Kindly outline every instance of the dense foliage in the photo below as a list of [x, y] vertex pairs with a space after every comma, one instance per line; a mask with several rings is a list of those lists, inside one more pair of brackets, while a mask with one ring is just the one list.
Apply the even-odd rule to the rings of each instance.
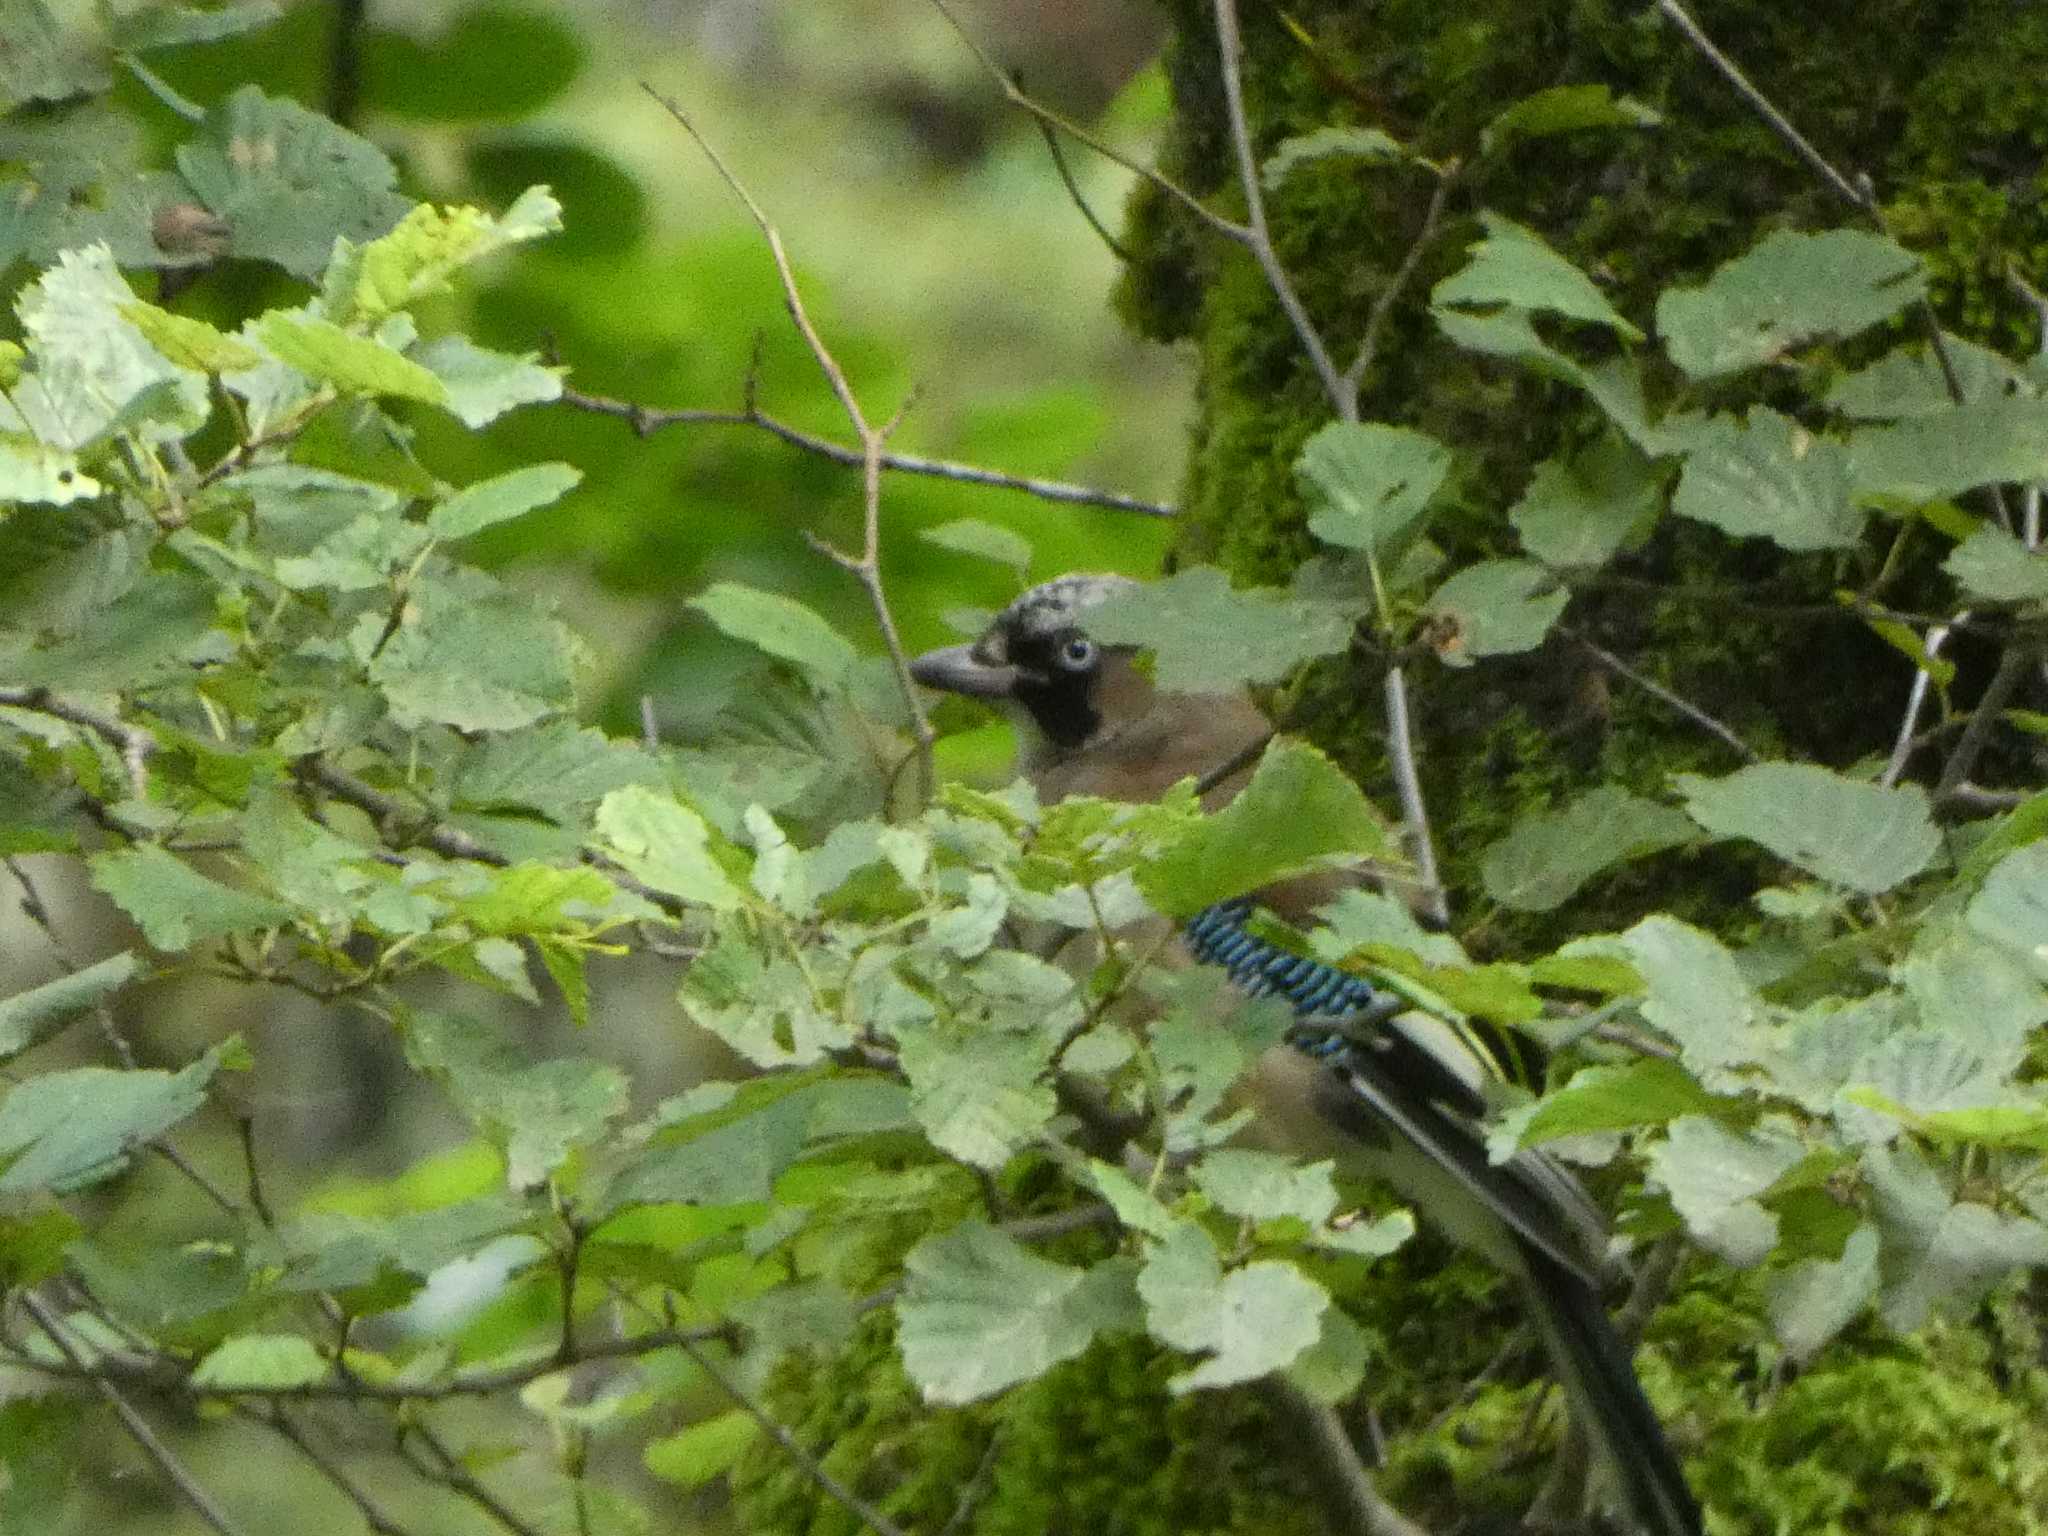
[[[87, 1442], [134, 1412], [239, 1414], [321, 1458], [323, 1405], [383, 1434], [409, 1469], [511, 1531], [669, 1529], [677, 1517], [605, 1449], [689, 1488], [729, 1473], [764, 1529], [1047, 1530], [1320, 1529], [1311, 1474], [1248, 1451], [1217, 1494], [1185, 1457], [1234, 1389], [1279, 1376], [1311, 1404], [1381, 1397], [1396, 1493], [1438, 1511], [1499, 1505], [1542, 1470], [1498, 1467], [1535, 1390], [1470, 1362], [1462, 1401], [1402, 1377], [1403, 1309], [1485, 1306], [1469, 1273], [1419, 1259], [1410, 1216], [1312, 1166], [1236, 1146], [1231, 1085], [1284, 1021], [1117, 935], [1308, 868], [1398, 858], [1405, 805], [1374, 806], [1319, 750], [1281, 738], [1229, 809], [1205, 816], [1191, 784], [1149, 807], [923, 780], [909, 680], [794, 597], [733, 580], [708, 586], [693, 607], [758, 665], [671, 742], [612, 736], [581, 722], [597, 636], [471, 556], [480, 535], [574, 495], [577, 471], [543, 461], [453, 483], [466, 434], [561, 395], [563, 369], [437, 324], [436, 301], [470, 269], [562, 233], [545, 186], [479, 208], [412, 201], [379, 151], [337, 123], [249, 84], [199, 113], [173, 159], [88, 220], [21, 180], [19, 338], [0, 358], [0, 845], [42, 923], [26, 855], [72, 860], [135, 927], [131, 945], [0, 1003], [0, 1271], [7, 1285], [0, 1525], [57, 1529]], [[2048, 367], [1916, 324], [1926, 267], [1899, 241], [1864, 227], [1766, 233], [1738, 257], [1629, 311], [1528, 226], [1482, 212], [1429, 307], [1450, 345], [1574, 390], [1602, 424], [1534, 472], [1483, 551], [1431, 537], [1465, 444], [1335, 411], [1293, 461], [1316, 550], [1288, 587], [1241, 588], [1194, 564], [1103, 611], [1099, 638], [1148, 649], [1161, 684], [1195, 692], [1277, 684], [1354, 649], [1459, 670], [1532, 654], [1570, 620], [1575, 581], [1622, 564], [1661, 528], [1841, 564], [1838, 600], [1914, 674], [1893, 757], [1842, 765], [1768, 754], [1708, 717], [1695, 722], [1730, 764], [1529, 811], [1477, 858], [1487, 904], [1430, 933], [1393, 894], [1357, 889], [1285, 943], [1368, 975], [1446, 1020], [1523, 1026], [1559, 1052], [1547, 1092], [1498, 1106], [1497, 1145], [1561, 1149], [1614, 1194], [1638, 1254], [1688, 1255], [1683, 1288], [1652, 1328], [1643, 1370], [1723, 1530], [2048, 1530], [2048, 1380], [2021, 1287], [2047, 1263], [2048, 799], [1973, 781], [1992, 733], [2040, 733], [2013, 691], [2042, 667]], [[112, 1027], [109, 1000], [184, 977], [297, 993], [388, 1026], [490, 1155], [274, 1210], [256, 1143], [201, 1241], [109, 1225], [100, 1197], [231, 1093], [250, 1047], [216, 1030], [175, 1063], [142, 1066]], [[734, 1070], [638, 1113], [620, 1063], [531, 1052], [515, 1004], [590, 1017], [592, 958], [629, 953], [673, 977], [673, 1032], [709, 1031]], [[1640, 860], [1728, 853], [1755, 880], [1715, 929], [1657, 910], [1617, 932], [1573, 931], [1573, 908]], [[232, 323], [205, 319], [131, 280], [182, 238], [279, 273]], [[1562, 86], [1499, 111], [1487, 142], [1655, 131], [1656, 113], [1599, 87]], [[1258, 168], [1265, 183], [1416, 163], [1385, 131], [1332, 128], [1282, 143]], [[1848, 574], [1907, 545], [1940, 547], [1944, 584], [1910, 612]], [[1571, 937], [1506, 954], [1460, 942], [1499, 913], [1548, 914]], [[1943, 636], [1983, 635], [2002, 657], [1983, 699], [1953, 698]], [[451, 1319], [418, 1302], [464, 1260], [495, 1275], [484, 1311]], [[956, 522], [941, 543], [1021, 572], [1033, 551], [1002, 528]], [[497, 1440], [553, 1453], [532, 1499], [492, 1491]], [[1092, 931], [1111, 958], [1075, 979], [1017, 934]], [[413, 1529], [408, 1510], [328, 1461], [363, 1517]], [[517, 1404], [459, 1448], [445, 1416], [453, 1401]], [[2002, 1375], [2004, 1401], [1940, 1370], [1951, 1359]], [[54, 1059], [101, 1020], [106, 1060]], [[803, 1411], [793, 1462], [761, 1422]], [[258, 17], [191, 12], [183, 38]], [[1283, 1409], [1243, 1393], [1264, 1434]]]

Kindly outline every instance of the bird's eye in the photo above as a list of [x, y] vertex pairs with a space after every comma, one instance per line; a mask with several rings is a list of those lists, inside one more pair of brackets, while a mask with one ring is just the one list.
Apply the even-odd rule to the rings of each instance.
[[1070, 670], [1084, 670], [1094, 665], [1097, 655], [1097, 649], [1093, 642], [1084, 637], [1072, 638], [1062, 647], [1059, 658], [1062, 666]]

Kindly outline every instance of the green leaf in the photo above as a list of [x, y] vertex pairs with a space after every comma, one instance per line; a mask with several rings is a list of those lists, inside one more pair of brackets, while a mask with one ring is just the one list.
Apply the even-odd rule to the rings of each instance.
[[1800, 1141], [1777, 1130], [1737, 1131], [1697, 1114], [1672, 1122], [1665, 1139], [1651, 1149], [1648, 1159], [1649, 1174], [1664, 1186], [1692, 1238], [1731, 1264], [1745, 1269], [1762, 1261], [1778, 1243], [1778, 1218], [1756, 1201], [1806, 1154]]
[[58, 450], [81, 450], [117, 427], [156, 440], [180, 437], [204, 424], [209, 414], [206, 375], [169, 361], [124, 314], [137, 300], [118, 271], [107, 245], [60, 253], [55, 264], [20, 294], [16, 306], [28, 352], [28, 365], [0, 408], [0, 425], [18, 431], [23, 424], [36, 439]]
[[1554, 911], [1601, 871], [1692, 840], [1697, 835], [1689, 818], [1675, 809], [1643, 799], [1606, 784], [1579, 798], [1563, 810], [1533, 812], [1521, 818], [1506, 836], [1486, 850], [1480, 867], [1485, 888], [1492, 898], [1515, 910], [1538, 912]]
[[257, 337], [282, 361], [314, 379], [331, 385], [344, 394], [399, 397], [433, 405], [447, 405], [447, 389], [433, 373], [380, 341], [352, 333], [322, 317], [271, 310], [256, 323]]
[[1570, 594], [1544, 566], [1520, 560], [1481, 561], [1462, 568], [1442, 584], [1428, 601], [1427, 611], [1447, 623], [1446, 633], [1432, 642], [1440, 657], [1450, 665], [1465, 665], [1482, 657], [1525, 652], [1538, 647], [1570, 601]]
[[1553, 568], [1582, 569], [1600, 567], [1623, 547], [1646, 534], [1659, 511], [1661, 480], [1652, 463], [1616, 432], [1606, 432], [1591, 447], [1566, 457], [1553, 457], [1538, 465], [1524, 494], [1508, 514], [1526, 552]]
[[1653, 1056], [1618, 1067], [1596, 1066], [1580, 1069], [1566, 1085], [1533, 1104], [1510, 1111], [1502, 1122], [1510, 1147], [1527, 1147], [1564, 1137], [1663, 1124], [1687, 1115], [1710, 1114], [1716, 1101], [1676, 1062]]
[[[1642, 920], [1620, 937], [1618, 948], [1648, 987], [1640, 1008], [1645, 1021], [1678, 1043], [1687, 1066], [1702, 1077], [1756, 1059], [1755, 1031], [1765, 1018], [1765, 1008], [1730, 952], [1711, 935], [1661, 913]], [[1587, 952], [1602, 941], [1579, 941], [1565, 948], [1566, 955]]]
[[643, 1203], [682, 1203], [712, 1206], [768, 1201], [776, 1180], [802, 1153], [813, 1105], [809, 1094], [794, 1092], [781, 1095], [757, 1110], [736, 1115], [718, 1111], [721, 1123], [690, 1136], [688, 1124], [656, 1140], [625, 1165], [607, 1193], [612, 1209]]
[[1252, 1381], [1287, 1366], [1317, 1342], [1330, 1295], [1290, 1263], [1260, 1260], [1226, 1273], [1213, 1242], [1197, 1223], [1182, 1221], [1162, 1240], [1151, 1245], [1136, 1283], [1150, 1334], [1172, 1348], [1208, 1354], [1200, 1365], [1169, 1380], [1175, 1393]]
[[1863, 1165], [1881, 1238], [1882, 1314], [1888, 1326], [1905, 1333], [1919, 1329], [1935, 1309], [1954, 1313], [1974, 1304], [1991, 1288], [2017, 1270], [2048, 1264], [2048, 1227], [2028, 1218], [2001, 1214], [1980, 1203], [1957, 1201], [1910, 1142], [1866, 1148]]
[[1338, 653], [1349, 645], [1354, 622], [1339, 611], [1266, 589], [1234, 591], [1225, 573], [1212, 566], [1195, 566], [1113, 597], [1090, 612], [1089, 631], [1099, 643], [1148, 647], [1156, 656], [1155, 680], [1162, 689], [1197, 693], [1231, 691], [1247, 683], [1279, 682], [1305, 659]]
[[736, 1408], [647, 1443], [642, 1452], [643, 1463], [651, 1474], [686, 1489], [699, 1488], [729, 1471], [762, 1434], [758, 1421], [747, 1410]]
[[479, 429], [518, 406], [559, 400], [565, 368], [540, 364], [537, 352], [515, 355], [484, 349], [460, 334], [439, 337], [408, 349], [408, 357], [439, 379], [445, 392], [444, 407], [470, 428]]
[[628, 1105], [625, 1074], [607, 1063], [563, 1058], [529, 1064], [492, 1029], [467, 1016], [411, 1011], [404, 1018], [407, 1061], [442, 1084], [457, 1107], [505, 1156], [507, 1186], [515, 1191], [534, 1187], [560, 1166], [576, 1148], [594, 1143]]
[[1984, 937], [2011, 950], [2039, 978], [2048, 978], [2048, 842], [2033, 842], [2014, 851], [1995, 864], [1965, 911], [1969, 927]]
[[1301, 165], [1331, 158], [1355, 159], [1383, 163], [1408, 159], [1408, 153], [1398, 142], [1378, 128], [1341, 127], [1327, 126], [1303, 135], [1293, 136], [1283, 141], [1267, 159], [1262, 169], [1262, 180], [1267, 189], [1277, 191], [1290, 173]]
[[1996, 602], [2036, 602], [2048, 600], [2048, 555], [2027, 549], [2018, 539], [1995, 524], [1986, 523], [1951, 552], [1943, 566], [1971, 599]]
[[[2003, 1078], [2015, 1072], [2024, 1060], [2034, 1031], [2048, 1020], [2048, 992], [2015, 954], [1968, 931], [1955, 931], [1934, 942], [1921, 942], [1898, 968], [1895, 975], [1930, 1030], [1967, 1047], [1992, 1075]], [[2019, 893], [2001, 884], [1999, 893], [1982, 909], [1993, 932], [1999, 929], [1998, 913], [2008, 896]], [[1968, 910], [1972, 927], [1985, 896], [1980, 895]], [[2037, 942], [2048, 942], [2048, 928], [2043, 929]], [[2007, 930], [2006, 943], [2020, 935]], [[1931, 933], [1923, 928], [1920, 939], [1926, 941]]]
[[1431, 293], [1431, 306], [1504, 306], [1526, 312], [1552, 312], [1570, 319], [1605, 325], [1629, 341], [1641, 341], [1644, 334], [1620, 315], [1585, 273], [1550, 248], [1535, 231], [1497, 214], [1483, 211], [1479, 217], [1488, 237], [1472, 246], [1467, 265], [1438, 283]]
[[323, 298], [329, 316], [339, 322], [375, 324], [393, 312], [445, 290], [459, 269], [515, 244], [559, 231], [561, 208], [546, 188], [531, 188], [499, 219], [472, 207], [438, 207], [423, 204], [412, 207], [389, 232], [358, 249], [338, 252], [323, 283]]
[[1339, 1200], [1331, 1177], [1333, 1164], [1327, 1160], [1302, 1167], [1289, 1157], [1262, 1151], [1220, 1147], [1205, 1154], [1193, 1169], [1193, 1183], [1224, 1213], [1259, 1222], [1292, 1215], [1314, 1228], [1329, 1219], [1337, 1210]]
[[855, 648], [812, 609], [787, 597], [730, 582], [720, 582], [689, 602], [723, 632], [792, 666], [823, 690], [834, 691], [845, 688], [859, 660]]
[[452, 799], [464, 811], [497, 812], [533, 811], [559, 825], [574, 827], [586, 821], [590, 810], [612, 790], [635, 784], [653, 787], [664, 781], [661, 766], [637, 741], [611, 738], [597, 730], [556, 719], [511, 735], [492, 735], [470, 745], [454, 769]]
[[49, 1038], [84, 1011], [95, 1007], [121, 988], [140, 970], [140, 963], [132, 953], [124, 951], [78, 970], [0, 1000], [0, 1060], [8, 1059]]
[[2048, 401], [2000, 398], [1947, 408], [1856, 433], [1851, 444], [1851, 470], [1858, 493], [1887, 495], [1922, 502], [1951, 498], [1980, 485], [2048, 479]]
[[1716, 836], [1747, 838], [1823, 880], [1869, 895], [1887, 891], [1924, 870], [1940, 849], [1940, 835], [1932, 821], [1926, 793], [1915, 784], [1890, 788], [1849, 780], [1813, 764], [1772, 762], [1753, 765], [1719, 780], [1681, 774], [1675, 781], [1693, 818]]
[[1877, 1293], [1879, 1236], [1874, 1228], [1861, 1224], [1849, 1237], [1838, 1260], [1809, 1259], [1765, 1277], [1765, 1288], [1773, 1329], [1795, 1363], [1805, 1364], [1861, 1314]]
[[1672, 360], [1692, 379], [1710, 378], [1773, 361], [1792, 348], [1814, 340], [1845, 338], [1885, 319], [1925, 294], [1926, 278], [1918, 258], [1885, 237], [1861, 231], [1841, 229], [1812, 234], [1779, 230], [1719, 269], [1701, 287], [1667, 287], [1657, 306], [1657, 329]]
[[513, 730], [574, 707], [575, 636], [528, 595], [484, 584], [429, 581], [417, 587], [398, 627], [378, 651], [375, 647], [385, 628], [381, 616], [367, 614], [353, 636], [373, 682], [382, 690], [399, 724], [410, 727], [429, 721], [468, 731]]
[[92, 883], [138, 923], [153, 948], [175, 952], [223, 935], [278, 926], [291, 920], [294, 911], [282, 903], [215, 882], [157, 845], [147, 844], [96, 855], [91, 859]]
[[1681, 478], [1672, 499], [1673, 512], [1715, 526], [1735, 537], [1765, 537], [1793, 552], [1853, 547], [1861, 536], [1864, 516], [1851, 502], [1850, 452], [1840, 443], [1814, 436], [1788, 418], [1759, 406], [1742, 422], [1716, 416], [1691, 432]]
[[677, 996], [690, 1017], [754, 1064], [765, 1068], [808, 1065], [853, 1042], [853, 1028], [839, 1011], [824, 1004], [814, 990], [812, 981], [788, 956], [764, 954], [757, 938], [736, 920], [722, 924], [717, 942], [689, 967]]
[[1481, 133], [1480, 154], [1489, 155], [1520, 140], [1591, 129], [1656, 127], [1662, 124], [1662, 114], [1629, 96], [1615, 96], [1606, 84], [1583, 84], [1551, 87], [1521, 99], [1495, 117]]
[[554, 502], [581, 482], [583, 472], [565, 463], [547, 463], [528, 466], [466, 487], [435, 507], [428, 516], [427, 527], [435, 537], [445, 539], [461, 538]]
[[97, 1183], [123, 1170], [133, 1151], [196, 1112], [204, 1104], [207, 1085], [223, 1063], [241, 1049], [238, 1037], [212, 1050], [177, 1073], [154, 1070], [123, 1071], [93, 1067], [45, 1073], [15, 1085], [0, 1102], [0, 1195], [46, 1190], [63, 1193]]
[[311, 1342], [301, 1336], [252, 1334], [226, 1339], [198, 1363], [190, 1378], [195, 1387], [223, 1392], [276, 1390], [311, 1385], [329, 1377], [329, 1362]]
[[1032, 556], [1032, 547], [1029, 541], [1011, 529], [981, 520], [968, 518], [955, 520], [919, 531], [919, 538], [940, 548], [988, 560], [1010, 567], [1021, 575], [1028, 569]]
[[23, 437], [0, 435], [0, 502], [30, 502], [61, 505], [102, 494], [104, 488], [100, 482], [82, 472], [75, 453]]
[[203, 133], [177, 148], [177, 166], [210, 212], [231, 228], [231, 255], [273, 262], [308, 282], [320, 276], [339, 236], [361, 244], [387, 232], [412, 204], [395, 190], [396, 172], [388, 158], [374, 146], [325, 117], [286, 99], [269, 97], [252, 84], [237, 90], [210, 111]]
[[899, 1060], [911, 1087], [911, 1108], [932, 1144], [955, 1158], [991, 1172], [1001, 1169], [1017, 1151], [1040, 1134], [1056, 1115], [1059, 1104], [1047, 1078], [1053, 1040], [1044, 1034], [983, 1033], [973, 1038], [949, 1037], [930, 1030], [908, 1030], [899, 1035]]
[[1037, 1377], [1056, 1364], [1078, 1356], [1101, 1331], [1131, 1326], [1128, 1265], [1113, 1259], [1086, 1271], [1047, 1261], [979, 1221], [968, 1221], [918, 1244], [905, 1259], [905, 1291], [896, 1305], [904, 1367], [929, 1402], [964, 1404]]
[[[1903, 417], [1945, 413], [1956, 403], [1940, 363], [1925, 342], [1894, 348], [1874, 363], [1837, 380], [1826, 397], [1829, 406], [1844, 415], [1863, 420], [1895, 420]], [[1966, 338], [1944, 333], [1943, 346], [1964, 402], [1996, 400], [2015, 394], [2035, 394], [2017, 365], [1992, 350]]]
[[1324, 542], [1381, 556], [1416, 524], [1447, 474], [1452, 460], [1448, 449], [1434, 438], [1413, 430], [1374, 423], [1334, 422], [1320, 429], [1304, 446], [1294, 468], [1309, 510], [1309, 530]]
[[1087, 1177], [1111, 1208], [1120, 1226], [1154, 1237], [1164, 1237], [1175, 1221], [1172, 1213], [1162, 1201], [1121, 1169], [1092, 1157], [1087, 1166]]
[[1436, 306], [1431, 314], [1446, 337], [1464, 349], [1523, 362], [1544, 376], [1560, 380], [1586, 393], [1630, 442], [1647, 454], [1665, 454], [1677, 447], [1662, 428], [1649, 422], [1639, 367], [1632, 359], [1618, 358], [1596, 366], [1584, 365], [1553, 347], [1538, 334], [1527, 311], [1510, 308], [1483, 315]]
[[1351, 780], [1317, 749], [1296, 741], [1278, 739], [1268, 747], [1249, 783], [1224, 809], [1192, 827], [1158, 855], [1139, 866], [1136, 880], [1155, 908], [1172, 916], [1187, 916], [1216, 901], [1244, 894], [1283, 876], [1345, 863], [1356, 857], [1397, 856], [1380, 817]]
[[121, 306], [120, 314], [175, 368], [209, 374], [220, 374], [258, 367], [266, 361], [263, 353], [195, 318], [172, 313], [137, 299]]
[[674, 896], [719, 910], [731, 910], [739, 904], [739, 892], [709, 851], [709, 829], [701, 816], [671, 795], [643, 785], [630, 785], [606, 794], [596, 813], [595, 826], [601, 850], [644, 883]]

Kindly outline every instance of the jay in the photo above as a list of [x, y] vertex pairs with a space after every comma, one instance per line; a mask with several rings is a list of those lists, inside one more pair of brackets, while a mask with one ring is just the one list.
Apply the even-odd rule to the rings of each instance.
[[[1285, 998], [1298, 1018], [1288, 1042], [1266, 1053], [1249, 1076], [1259, 1141], [1386, 1182], [1444, 1234], [1478, 1253], [1517, 1280], [1580, 1430], [1607, 1469], [1630, 1527], [1646, 1536], [1701, 1536], [1701, 1514], [1600, 1297], [1607, 1236], [1603, 1218], [1570, 1171], [1540, 1151], [1526, 1150], [1498, 1166], [1488, 1159], [1481, 1127], [1489, 1079], [1525, 1080], [1536, 1057], [1533, 1044], [1463, 1029], [1406, 1006], [1358, 977], [1286, 952], [1246, 930], [1252, 900], [1298, 922], [1337, 893], [1328, 877], [1316, 876], [1211, 907], [1188, 923], [1181, 940], [1194, 959], [1220, 964], [1246, 992]], [[1118, 576], [1075, 574], [1032, 587], [1001, 612], [978, 640], [925, 653], [910, 668], [917, 682], [993, 704], [1016, 724], [1020, 765], [1047, 804], [1075, 793], [1139, 802], [1238, 758], [1271, 734], [1271, 725], [1248, 693], [1180, 695], [1156, 688], [1128, 649], [1098, 644], [1088, 633], [1087, 611], [1133, 583]], [[1229, 799], [1250, 775], [1249, 762], [1208, 794], [1211, 808]]]

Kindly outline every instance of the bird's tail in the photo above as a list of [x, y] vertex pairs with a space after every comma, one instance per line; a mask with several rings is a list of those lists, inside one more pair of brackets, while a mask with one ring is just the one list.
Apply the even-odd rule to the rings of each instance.
[[1612, 1470], [1630, 1517], [1642, 1536], [1702, 1536], [1701, 1514], [1679, 1464], [1636, 1377], [1628, 1348], [1614, 1330], [1596, 1290], [1585, 1278], [1525, 1241], [1522, 1246], [1531, 1311], [1580, 1425], [1592, 1439], [1601, 1460]]

